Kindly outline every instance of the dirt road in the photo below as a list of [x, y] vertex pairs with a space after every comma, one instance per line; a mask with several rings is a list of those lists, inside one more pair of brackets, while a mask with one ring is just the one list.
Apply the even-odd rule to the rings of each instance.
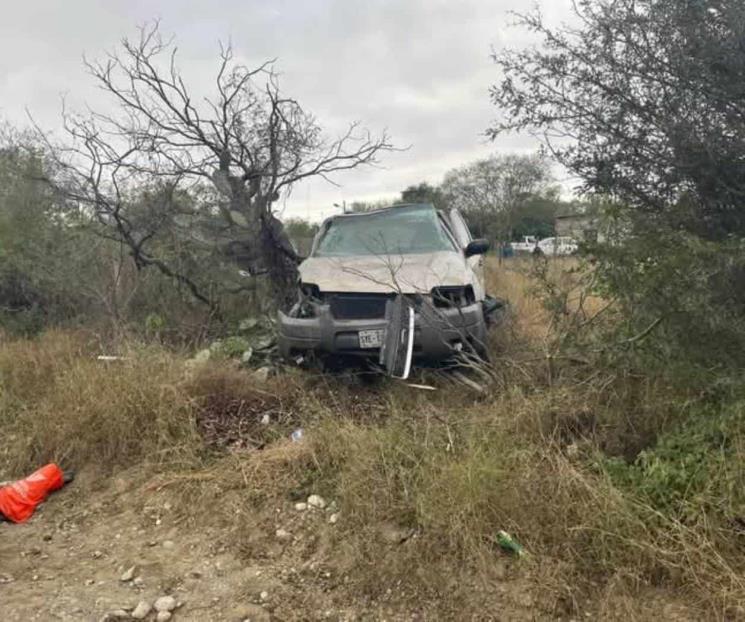
[[[241, 538], [226, 527], [195, 519], [176, 505], [182, 501], [159, 494], [144, 476], [114, 478], [102, 485], [89, 473], [50, 498], [27, 524], [0, 523], [0, 621], [93, 621], [132, 620], [138, 606], [147, 611], [159, 597], [172, 596], [177, 606], [170, 615], [172, 622], [199, 621], [257, 622], [307, 620], [357, 621], [472, 620], [511, 620], [659, 619], [680, 620], [697, 619], [680, 606], [652, 593], [641, 609], [638, 601], [610, 600], [582, 605], [583, 612], [565, 616], [543, 606], [527, 574], [508, 572], [498, 584], [455, 586], [468, 595], [468, 614], [454, 594], [423, 595], [380, 576], [381, 589], [373, 596], [354, 585], [356, 558], [343, 555], [343, 516], [332, 519], [333, 509], [299, 509], [289, 498], [259, 512], [246, 508]], [[396, 532], [381, 535], [380, 547], [416, 546], [413, 540], [402, 544]], [[152, 609], [142, 618], [149, 621], [170, 619]]]
[[[0, 523], [0, 618], [3, 622], [36, 620], [89, 621], [129, 619], [140, 602], [150, 605], [161, 596], [172, 595], [178, 604], [171, 617], [174, 622], [216, 620], [261, 622], [271, 620], [399, 620], [453, 619], [453, 613], [444, 611], [436, 602], [426, 604], [418, 595], [389, 589], [373, 600], [357, 593], [347, 574], [354, 561], [341, 568], [336, 555], [330, 555], [335, 529], [329, 508], [298, 510], [292, 500], [261, 514], [248, 514], [246, 518], [252, 522], [251, 535], [236, 546], [234, 537], [218, 527], [205, 527], [187, 519], [170, 502], [150, 499], [147, 482], [129, 483], [123, 477], [96, 491], [95, 479], [91, 474], [52, 496], [27, 524]], [[508, 619], [535, 619], [528, 609]], [[156, 620], [154, 609], [143, 619]], [[485, 619], [507, 619], [486, 614]], [[527, 605], [524, 594], [517, 598]]]
[[[271, 524], [256, 524], [256, 540], [245, 545], [254, 549], [250, 561], [223, 543], [225, 535], [218, 530], [203, 530], [178, 519], [178, 511], [169, 503], [150, 505], [137, 503], [143, 489], [122, 490], [127, 484], [120, 480], [107, 490], [90, 494], [82, 481], [54, 495], [26, 525], [0, 524], [0, 617], [3, 621], [28, 620], [106, 620], [131, 611], [142, 601], [153, 603], [159, 596], [172, 595], [178, 603], [172, 620], [283, 620], [304, 619], [349, 620], [364, 618], [366, 609], [370, 618], [412, 619], [381, 607], [368, 607], [357, 601], [350, 610], [337, 601], [333, 592], [337, 579], [321, 560], [301, 560], [309, 532], [328, 526], [328, 513], [320, 510], [297, 511], [290, 502], [277, 513], [280, 532]], [[157, 619], [153, 610], [146, 619]]]

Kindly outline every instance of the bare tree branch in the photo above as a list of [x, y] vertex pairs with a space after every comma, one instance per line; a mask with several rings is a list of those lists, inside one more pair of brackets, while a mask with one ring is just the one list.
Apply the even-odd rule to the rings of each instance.
[[158, 21], [142, 26], [136, 39], [123, 39], [119, 50], [100, 60], [84, 60], [86, 68], [100, 88], [118, 104], [113, 112], [90, 110], [86, 116], [63, 111], [66, 141], [53, 145], [44, 132], [38, 132], [57, 159], [55, 183], [78, 209], [84, 209], [103, 229], [116, 231], [115, 237], [128, 245], [139, 267], [152, 265], [187, 286], [198, 299], [209, 299], [197, 286], [153, 250], [153, 242], [163, 230], [174, 229], [174, 220], [184, 215], [177, 202], [160, 201], [145, 228], [133, 215], [138, 192], [155, 184], [172, 189], [162, 197], [176, 196], [178, 191], [199, 187], [201, 200], [193, 209], [193, 222], [210, 222], [210, 230], [221, 231], [214, 244], [224, 249], [241, 247], [242, 267], [254, 273], [268, 272], [279, 294], [294, 282], [297, 256], [272, 211], [273, 204], [302, 180], [316, 176], [331, 181], [335, 173], [377, 163], [380, 153], [395, 149], [385, 133], [375, 137], [355, 122], [339, 138], [326, 138], [314, 116], [303, 109], [297, 101], [282, 95], [273, 59], [251, 69], [239, 63], [230, 44], [221, 44], [213, 94], [203, 97], [190, 87], [179, 69], [175, 41], [162, 38]]

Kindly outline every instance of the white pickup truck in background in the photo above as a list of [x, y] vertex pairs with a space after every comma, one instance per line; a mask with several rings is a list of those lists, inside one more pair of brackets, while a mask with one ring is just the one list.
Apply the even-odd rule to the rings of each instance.
[[566, 256], [574, 254], [578, 251], [578, 244], [576, 240], [567, 236], [553, 237], [545, 238], [538, 242], [533, 253], [540, 255], [551, 256]]
[[577, 252], [578, 248], [578, 244], [575, 239], [567, 236], [553, 237], [546, 238], [539, 240], [534, 236], [524, 236], [520, 242], [511, 242], [511, 248], [515, 254], [524, 254], [528, 253], [537, 255], [554, 256], [564, 256], [571, 255]]
[[537, 238], [534, 236], [523, 236], [520, 242], [512, 242], [511, 247], [514, 253], [532, 253], [535, 249], [538, 242]]

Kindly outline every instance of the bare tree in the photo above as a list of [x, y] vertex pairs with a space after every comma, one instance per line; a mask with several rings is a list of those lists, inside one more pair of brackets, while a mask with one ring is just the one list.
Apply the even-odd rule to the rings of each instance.
[[[271, 207], [299, 181], [316, 176], [330, 181], [333, 173], [375, 163], [381, 152], [393, 149], [386, 134], [374, 136], [353, 122], [341, 137], [326, 139], [315, 117], [303, 109], [297, 101], [282, 94], [272, 60], [252, 69], [238, 63], [230, 46], [222, 46], [212, 95], [200, 99], [191, 91], [177, 65], [175, 41], [162, 39], [157, 21], [140, 29], [138, 40], [123, 39], [120, 50], [99, 61], [85, 61], [87, 69], [100, 86], [117, 104], [113, 112], [91, 111], [85, 115], [63, 112], [67, 139], [60, 145], [47, 145], [58, 155], [54, 185], [62, 191], [73, 209], [85, 212], [97, 223], [102, 234], [126, 243], [138, 267], [153, 266], [187, 286], [196, 298], [215, 306], [214, 296], [159, 254], [153, 242], [160, 232], [180, 230], [193, 242], [212, 243], [251, 274], [268, 274], [278, 300], [286, 297], [295, 281], [297, 256]], [[150, 198], [145, 219], [133, 217], [132, 203], [141, 203], [144, 189]]]

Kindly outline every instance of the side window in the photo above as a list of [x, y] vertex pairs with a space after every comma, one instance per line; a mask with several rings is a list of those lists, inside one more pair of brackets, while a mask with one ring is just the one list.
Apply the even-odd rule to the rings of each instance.
[[472, 239], [472, 237], [467, 225], [463, 217], [457, 209], [451, 209], [448, 215], [452, 228], [454, 234], [459, 245], [464, 249]]

